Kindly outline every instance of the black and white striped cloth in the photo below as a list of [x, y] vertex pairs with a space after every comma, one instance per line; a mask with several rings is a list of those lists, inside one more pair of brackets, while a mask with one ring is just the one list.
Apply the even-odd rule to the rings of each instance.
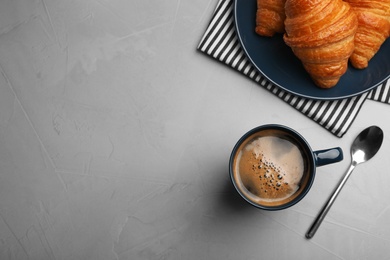
[[233, 4], [234, 0], [219, 0], [210, 22], [198, 46], [198, 50], [222, 62], [244, 74], [299, 111], [316, 122], [336, 136], [341, 137], [346, 133], [356, 117], [366, 99], [374, 100], [390, 104], [390, 80], [385, 81], [384, 83], [371, 91], [358, 96], [346, 99], [332, 101], [314, 100], [293, 95], [279, 88], [271, 83], [255, 69], [241, 47], [235, 29], [233, 13]]

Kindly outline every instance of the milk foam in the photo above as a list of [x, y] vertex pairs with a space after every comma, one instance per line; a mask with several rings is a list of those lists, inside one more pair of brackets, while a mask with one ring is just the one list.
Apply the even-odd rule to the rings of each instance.
[[299, 189], [300, 182], [303, 176], [304, 170], [304, 162], [301, 152], [296, 145], [287, 140], [278, 137], [270, 136], [265, 136], [256, 138], [246, 145], [239, 153], [236, 160], [235, 171], [240, 178], [241, 188], [245, 187], [246, 194], [251, 200], [258, 201], [275, 202], [283, 200], [289, 197]]

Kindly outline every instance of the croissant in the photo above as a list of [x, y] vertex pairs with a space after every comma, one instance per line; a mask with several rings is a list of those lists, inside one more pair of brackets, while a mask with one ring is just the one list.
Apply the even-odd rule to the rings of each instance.
[[390, 36], [390, 0], [344, 0], [349, 3], [353, 11], [356, 13], [358, 21], [358, 26], [355, 38], [355, 49], [350, 58], [350, 62], [355, 68], [362, 69], [367, 67], [370, 60], [377, 52], [382, 44]]
[[285, 13], [284, 8], [285, 0], [257, 0], [256, 24], [255, 30], [257, 34], [264, 36], [272, 36], [276, 33], [284, 33], [284, 27]]
[[330, 88], [336, 85], [340, 78], [346, 71], [348, 67], [348, 60], [354, 49], [354, 38], [357, 28], [357, 19], [349, 4], [339, 0], [287, 0], [285, 6], [286, 15], [284, 40], [287, 45], [290, 46], [295, 55], [300, 59], [305, 69], [309, 74], [317, 86], [323, 88]]

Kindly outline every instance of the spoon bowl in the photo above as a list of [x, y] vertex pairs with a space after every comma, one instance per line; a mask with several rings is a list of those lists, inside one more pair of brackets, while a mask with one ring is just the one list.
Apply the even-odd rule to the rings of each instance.
[[369, 160], [377, 153], [380, 148], [383, 141], [383, 131], [379, 127], [375, 126], [371, 126], [362, 131], [356, 138], [353, 143], [351, 147], [352, 163], [355, 161], [356, 165]]

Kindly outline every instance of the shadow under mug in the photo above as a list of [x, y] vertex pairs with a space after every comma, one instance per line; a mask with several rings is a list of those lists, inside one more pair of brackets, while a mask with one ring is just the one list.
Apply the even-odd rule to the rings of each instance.
[[299, 202], [309, 191], [313, 183], [315, 176], [317, 167], [337, 162], [343, 160], [343, 153], [340, 147], [313, 151], [304, 137], [294, 130], [286, 126], [275, 124], [270, 124], [257, 127], [249, 131], [241, 137], [234, 147], [230, 157], [229, 166], [229, 173], [233, 185], [242, 198], [255, 207], [266, 210], [281, 210], [289, 207]]

